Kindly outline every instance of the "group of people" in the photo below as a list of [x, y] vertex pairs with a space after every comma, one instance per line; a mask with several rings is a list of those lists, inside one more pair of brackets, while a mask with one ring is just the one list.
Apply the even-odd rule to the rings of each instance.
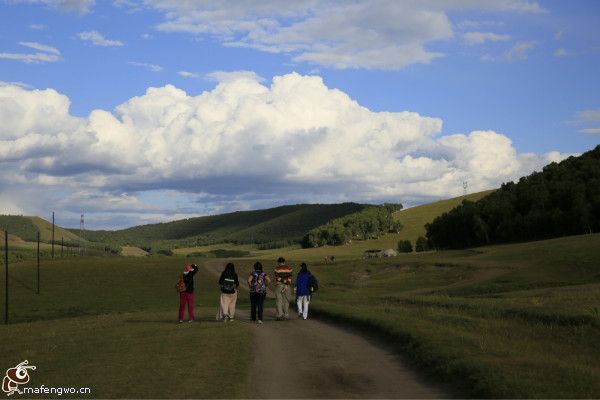
[[[294, 283], [293, 276], [293, 268], [287, 264], [284, 258], [280, 257], [274, 271], [274, 280], [275, 286], [274, 290], [276, 301], [276, 319], [280, 321], [289, 319], [289, 305], [291, 300], [292, 284], [296, 299], [298, 318], [306, 320], [308, 317], [308, 310], [311, 296], [317, 288], [316, 280], [309, 271], [306, 263], [302, 263]], [[223, 321], [234, 321], [235, 317], [237, 299], [240, 283], [233, 263], [228, 263], [221, 274], [218, 282], [221, 292], [217, 319]], [[268, 287], [272, 281], [268, 274], [263, 271], [263, 266], [260, 262], [256, 262], [253, 270], [247, 278], [247, 283], [249, 291], [251, 308], [250, 315], [252, 321], [259, 324], [263, 324], [264, 304]], [[186, 306], [188, 310], [189, 322], [194, 322], [193, 302], [194, 298], [194, 277], [199, 269], [195, 264], [184, 266], [184, 270], [176, 285], [180, 295], [179, 314], [179, 322], [182, 323]]]

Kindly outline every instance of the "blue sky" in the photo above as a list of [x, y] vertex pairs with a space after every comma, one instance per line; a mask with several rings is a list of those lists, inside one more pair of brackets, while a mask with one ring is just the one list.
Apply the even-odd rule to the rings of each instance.
[[0, 129], [0, 163], [6, 173], [0, 180], [0, 213], [48, 215], [50, 203], [66, 225], [76, 226], [79, 213], [85, 212], [91, 228], [113, 228], [200, 215], [294, 203], [352, 201], [368, 202], [397, 201], [410, 205], [462, 194], [462, 180], [468, 180], [471, 191], [487, 189], [542, 168], [544, 164], [594, 148], [600, 141], [600, 4], [595, 1], [453, 0], [449, 1], [302, 1], [220, 2], [160, 0], [128, 1], [58, 0], [0, 0], [0, 113], [5, 127]]

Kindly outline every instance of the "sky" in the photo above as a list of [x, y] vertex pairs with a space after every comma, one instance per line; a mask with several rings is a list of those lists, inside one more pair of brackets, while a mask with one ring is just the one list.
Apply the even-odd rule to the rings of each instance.
[[600, 5], [599, 1], [461, 0], [235, 1], [167, 0], [0, 0], [0, 214], [36, 215], [49, 220], [54, 210], [58, 225], [76, 228], [83, 213], [87, 229], [118, 229], [136, 225], [290, 204], [354, 202], [377, 204], [394, 201], [407, 207], [463, 194], [463, 181], [469, 193], [490, 189], [542, 169], [547, 164], [590, 150], [600, 143]]

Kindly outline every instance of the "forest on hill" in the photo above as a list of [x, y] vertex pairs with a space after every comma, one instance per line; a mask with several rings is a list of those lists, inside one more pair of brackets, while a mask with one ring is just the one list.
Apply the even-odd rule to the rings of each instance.
[[538, 172], [522, 178], [517, 183], [511, 182], [503, 184], [500, 189], [476, 202], [466, 201], [452, 210], [434, 219], [431, 223], [426, 225], [427, 237], [431, 246], [438, 249], [459, 248], [491, 244], [537, 240], [572, 235], [600, 232], [600, 145], [578, 157], [570, 157], [559, 163], [551, 163]]
[[309, 204], [291, 205], [255, 211], [241, 211], [218, 215], [192, 218], [164, 223], [144, 225], [116, 231], [85, 231], [86, 240], [121, 245], [132, 245], [144, 248], [168, 248], [202, 246], [218, 243], [257, 244], [268, 247], [280, 247], [293, 243], [299, 243], [306, 232], [331, 220], [361, 211], [368, 206], [355, 203], [344, 203], [340, 204]]
[[326, 245], [332, 245], [336, 246], [348, 243], [352, 240], [359, 240], [376, 239], [384, 234], [393, 232], [398, 234], [402, 228], [401, 223], [393, 219], [393, 213], [402, 209], [402, 204], [385, 204], [381, 206], [370, 206], [359, 212], [332, 220], [323, 225], [309, 231], [302, 239], [301, 243], [303, 248], [320, 247]]

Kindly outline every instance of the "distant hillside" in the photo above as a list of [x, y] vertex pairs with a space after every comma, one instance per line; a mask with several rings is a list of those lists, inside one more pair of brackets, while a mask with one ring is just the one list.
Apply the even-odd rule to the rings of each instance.
[[[43, 242], [51, 242], [52, 236], [52, 224], [38, 217], [5, 215], [0, 215], [0, 230], [9, 232], [9, 238], [13, 235], [23, 240], [32, 242], [37, 240], [37, 233], [40, 232], [40, 240]], [[58, 242], [64, 238], [65, 242], [70, 242], [75, 243], [79, 242], [79, 237], [71, 231], [55, 226], [55, 241]]]
[[571, 157], [559, 163], [552, 163], [543, 168], [542, 172], [536, 172], [520, 179], [517, 183], [511, 182], [503, 184], [501, 188], [478, 202], [465, 201], [459, 206], [435, 219], [427, 228], [427, 236], [431, 244], [438, 248], [458, 248], [490, 244], [537, 240], [563, 236], [600, 232], [600, 145], [594, 149], [585, 153], [578, 157]]
[[365, 205], [352, 203], [326, 205], [320, 204], [308, 204], [284, 206], [269, 209], [252, 211], [242, 211], [213, 216], [199, 217], [165, 223], [144, 225], [116, 231], [86, 231], [86, 239], [90, 241], [108, 243], [115, 245], [134, 245], [140, 247], [152, 247], [193, 246], [227, 242], [234, 243], [256, 243], [261, 244], [276, 243], [285, 244], [299, 242], [304, 234], [311, 229], [333, 219], [357, 212], [365, 208]]
[[395, 213], [394, 218], [401, 223], [403, 227], [398, 237], [398, 240], [410, 240], [413, 245], [418, 237], [426, 234], [425, 224], [430, 223], [437, 217], [449, 211], [458, 206], [465, 200], [474, 202], [479, 200], [495, 191], [496, 189], [469, 194], [454, 198], [439, 201], [409, 208]]

